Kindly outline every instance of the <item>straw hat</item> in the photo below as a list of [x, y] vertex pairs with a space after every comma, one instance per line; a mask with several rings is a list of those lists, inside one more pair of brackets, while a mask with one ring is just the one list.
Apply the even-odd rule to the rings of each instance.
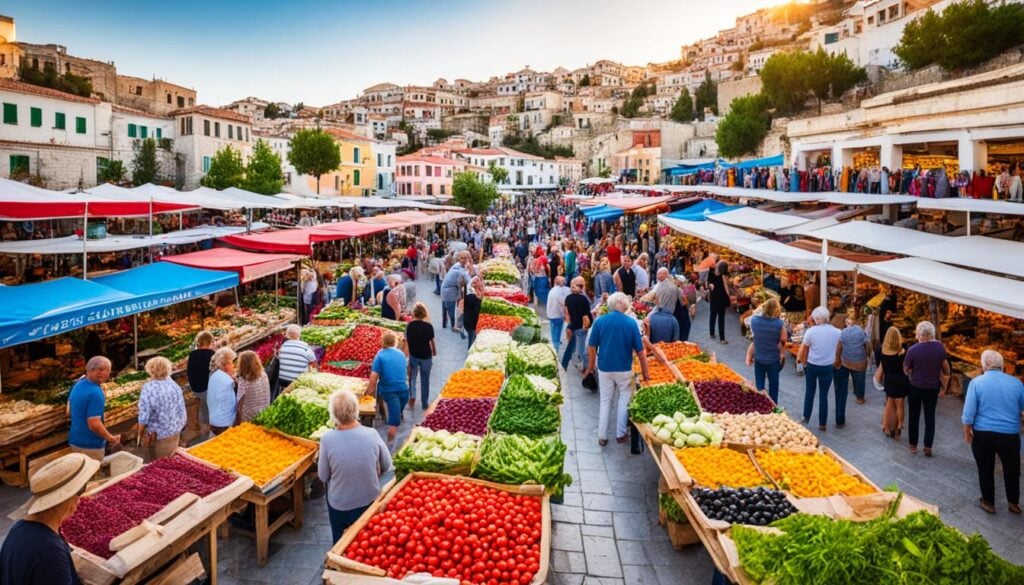
[[48, 463], [39, 470], [30, 480], [30, 486], [32, 497], [28, 504], [27, 514], [36, 514], [50, 509], [57, 506], [80, 493], [87, 483], [96, 473], [100, 466], [99, 462], [80, 453], [71, 453]]

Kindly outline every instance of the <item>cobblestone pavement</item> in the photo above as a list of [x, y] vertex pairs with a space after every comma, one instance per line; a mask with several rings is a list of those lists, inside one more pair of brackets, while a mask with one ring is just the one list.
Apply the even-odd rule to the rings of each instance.
[[[640, 585], [709, 584], [713, 566], [700, 544], [676, 552], [670, 545], [663, 529], [657, 525], [657, 500], [658, 470], [648, 454], [630, 455], [628, 446], [614, 443], [600, 448], [596, 439], [598, 396], [581, 387], [578, 373], [572, 365], [564, 382], [567, 401], [561, 433], [568, 447], [565, 470], [575, 478], [560, 505], [554, 505], [552, 568], [548, 581], [553, 585]], [[831, 423], [826, 432], [813, 431], [828, 445], [866, 473], [877, 485], [897, 484], [908, 493], [938, 505], [945, 521], [967, 532], [980, 531], [998, 553], [1014, 563], [1024, 563], [1024, 520], [1005, 511], [1001, 481], [997, 477], [997, 515], [991, 517], [979, 509], [976, 473], [969, 447], [962, 443], [959, 417], [962, 401], [951, 396], [940, 401], [934, 458], [908, 454], [906, 444], [886, 438], [879, 430], [883, 395], [869, 387], [867, 404], [861, 405], [849, 400], [846, 428], [837, 431]], [[324, 499], [306, 502], [304, 525], [299, 531], [284, 527], [272, 538], [269, 564], [261, 568], [255, 567], [253, 539], [241, 530], [233, 529], [230, 538], [219, 543], [220, 584], [305, 585], [319, 583], [325, 554], [332, 544]], [[417, 298], [427, 304], [438, 336], [438, 352], [432, 371], [432, 396], [436, 396], [444, 379], [463, 365], [467, 343], [454, 333], [439, 330], [440, 302], [425, 279], [419, 283]], [[739, 335], [737, 315], [729, 313], [727, 328], [728, 345], [721, 345], [707, 337], [707, 308], [701, 306], [690, 339], [717, 353], [719, 359], [752, 379], [752, 372], [742, 363], [747, 344]], [[801, 412], [804, 383], [789, 362], [781, 380], [781, 405], [791, 412]], [[0, 486], [0, 533], [5, 534], [12, 523], [5, 516], [25, 501], [27, 491]], [[422, 417], [422, 404], [405, 411], [399, 442]]]

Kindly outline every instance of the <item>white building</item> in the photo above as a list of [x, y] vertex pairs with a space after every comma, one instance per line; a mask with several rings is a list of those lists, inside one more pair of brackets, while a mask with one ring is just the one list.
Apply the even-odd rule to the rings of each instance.
[[112, 111], [110, 138], [111, 144], [111, 159], [121, 161], [128, 172], [126, 178], [130, 177], [131, 164], [134, 159], [136, 151], [147, 138], [153, 138], [157, 144], [157, 158], [159, 166], [158, 177], [169, 181], [174, 179], [176, 169], [173, 151], [175, 132], [174, 118], [158, 116], [130, 108], [114, 105]]
[[184, 190], [191, 190], [199, 186], [200, 180], [209, 170], [211, 162], [217, 151], [228, 145], [241, 152], [243, 161], [248, 161], [251, 151], [251, 124], [248, 118], [233, 111], [207, 106], [197, 106], [172, 112], [177, 132], [177, 137], [174, 144], [174, 150], [179, 156], [177, 185]]
[[247, 117], [253, 122], [259, 122], [263, 120], [265, 116], [265, 109], [271, 102], [263, 100], [251, 96], [240, 100], [238, 100], [224, 107], [224, 109], [230, 110]]
[[376, 195], [380, 196], [391, 195], [396, 192], [395, 178], [396, 168], [396, 150], [397, 144], [393, 141], [375, 141], [372, 146], [376, 160]]
[[492, 162], [497, 166], [505, 169], [508, 173], [508, 177], [505, 183], [498, 187], [519, 190], [557, 189], [558, 185], [559, 166], [556, 161], [524, 153], [505, 147], [492, 147], [488, 149], [459, 149], [454, 151], [463, 159], [472, 165], [487, 169]]

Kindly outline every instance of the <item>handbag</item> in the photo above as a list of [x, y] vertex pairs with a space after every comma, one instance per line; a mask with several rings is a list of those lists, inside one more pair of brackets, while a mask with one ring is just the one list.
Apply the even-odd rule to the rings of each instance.
[[598, 389], [598, 382], [596, 376], [594, 372], [590, 372], [587, 376], [583, 378], [582, 382], [582, 386], [592, 392], [596, 392]]
[[278, 358], [275, 354], [265, 368], [265, 372], [268, 378], [269, 384], [271, 388], [275, 388], [279, 382], [280, 363]]

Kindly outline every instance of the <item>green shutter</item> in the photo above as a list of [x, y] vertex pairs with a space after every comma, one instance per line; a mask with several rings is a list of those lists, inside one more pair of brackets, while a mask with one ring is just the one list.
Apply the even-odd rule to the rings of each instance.
[[146, 126], [140, 126], [140, 138], [145, 139], [148, 137], [148, 127]]
[[353, 178], [354, 182], [355, 187], [360, 185], [360, 174], [361, 176], [360, 170], [354, 170]]
[[66, 114], [59, 112], [55, 112], [54, 125], [54, 129], [58, 129], [62, 130], [66, 129]]
[[131, 138], [136, 138], [137, 136], [137, 126], [134, 124], [128, 124], [128, 137]]
[[30, 110], [30, 122], [32, 127], [42, 127], [42, 108], [31, 107]]
[[360, 162], [360, 149], [357, 147], [353, 149], [354, 158], [353, 162], [357, 164]]
[[162, 139], [162, 128], [158, 127], [155, 130], [155, 135], [158, 140]]
[[85, 134], [87, 131], [87, 121], [85, 117], [76, 117], [76, 133], [81, 134]]
[[26, 173], [30, 171], [30, 160], [28, 155], [10, 155], [9, 160], [9, 166], [10, 174], [16, 174], [20, 171]]
[[18, 122], [17, 117], [17, 105], [15, 104], [3, 103], [3, 123], [8, 124], [17, 125]]

